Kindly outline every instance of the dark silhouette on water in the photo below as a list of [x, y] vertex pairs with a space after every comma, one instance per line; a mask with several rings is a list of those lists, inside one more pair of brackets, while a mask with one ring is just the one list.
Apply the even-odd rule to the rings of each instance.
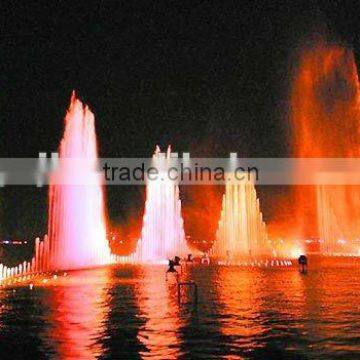
[[166, 281], [167, 279], [168, 273], [175, 273], [178, 281], [178, 275], [179, 275], [176, 269], [175, 270], [175, 266], [181, 266], [180, 262], [180, 258], [176, 256], [175, 256], [174, 260], [169, 259], [168, 270], [167, 268], [166, 275]]
[[175, 268], [175, 264], [176, 265], [174, 260], [169, 260], [169, 262], [168, 267], [169, 265], [167, 272], [167, 273], [171, 272], [169, 273], [177, 272]]
[[179, 266], [180, 268], [180, 273], [182, 273], [182, 266], [180, 257], [176, 256], [174, 258], [174, 266]]
[[180, 261], [181, 260], [180, 257], [176, 256], [174, 258], [174, 266], [181, 266]]
[[298, 259], [299, 269], [301, 273], [303, 273], [307, 272], [308, 264], [308, 260], [306, 256], [304, 255], [300, 255]]

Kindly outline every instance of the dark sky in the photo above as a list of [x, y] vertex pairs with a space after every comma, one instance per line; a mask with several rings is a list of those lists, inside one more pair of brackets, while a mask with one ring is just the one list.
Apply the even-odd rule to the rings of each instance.
[[[150, 156], [156, 144], [172, 144], [175, 151], [190, 151], [195, 156], [227, 156], [230, 151], [236, 151], [242, 156], [284, 157], [289, 153], [286, 116], [287, 98], [292, 59], [301, 45], [310, 35], [326, 27], [336, 37], [354, 47], [356, 55], [359, 49], [359, 7], [356, 1], [178, 1], [99, 1], [96, 6], [80, 1], [67, 3], [62, 1], [30, 3], [1, 2], [0, 77], [1, 81], [0, 104], [0, 153], [2, 157], [34, 157], [41, 151], [56, 151], [63, 127], [63, 118], [72, 89], [76, 89], [80, 97], [87, 102], [95, 114], [101, 157]], [[2, 213], [0, 221], [2, 236], [32, 236], [45, 231], [46, 215], [46, 191], [28, 187], [24, 189], [8, 188], [0, 192]], [[139, 190], [116, 187], [108, 190], [108, 206], [111, 217], [115, 222], [136, 210], [141, 202]]]

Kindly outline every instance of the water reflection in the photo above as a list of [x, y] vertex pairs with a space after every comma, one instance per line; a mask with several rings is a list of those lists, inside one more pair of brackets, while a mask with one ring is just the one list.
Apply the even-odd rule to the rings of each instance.
[[55, 281], [48, 283], [46, 294], [42, 301], [47, 310], [45, 316], [47, 326], [42, 336], [54, 355], [61, 358], [68, 359], [90, 359], [95, 358], [100, 355], [102, 351], [102, 345], [96, 340], [103, 331], [104, 323], [109, 308], [106, 299], [106, 289], [108, 286], [110, 269], [106, 268], [77, 272], [72, 274], [67, 278], [59, 278]]
[[[356, 358], [360, 350], [359, 266], [318, 266], [312, 265], [307, 275], [300, 274], [296, 269], [273, 268], [269, 269], [229, 267], [195, 267], [187, 269], [182, 276], [183, 280], [193, 280], [199, 285], [199, 301], [197, 307], [192, 303], [179, 306], [177, 302], [177, 289], [174, 280], [165, 281], [165, 268], [157, 266], [152, 267], [124, 266], [71, 273], [65, 278], [54, 279], [44, 284], [36, 284], [32, 291], [27, 286], [14, 289], [0, 289], [0, 360], [17, 358], [104, 359], [118, 359], [249, 358], [253, 359], [308, 358]], [[187, 300], [192, 300], [189, 292]]]
[[182, 322], [181, 333], [181, 345], [182, 353], [186, 356], [183, 358], [220, 358], [229, 353], [229, 343], [221, 331], [221, 305], [217, 298], [217, 293], [216, 288], [220, 285], [219, 267], [195, 267], [187, 268], [186, 280], [191, 280], [198, 284], [199, 297], [197, 307], [192, 304], [181, 307]]
[[253, 350], [261, 345], [257, 340], [259, 335], [264, 332], [264, 325], [259, 321], [265, 299], [259, 296], [261, 289], [263, 274], [260, 269], [245, 269], [227, 268], [220, 268], [220, 275], [221, 281], [218, 287], [218, 300], [221, 304], [220, 308], [221, 320], [221, 332], [230, 339], [227, 340], [232, 342], [231, 352], [236, 352], [237, 348]]
[[155, 267], [143, 267], [142, 280], [137, 289], [137, 298], [140, 315], [146, 322], [139, 328], [138, 339], [146, 348], [140, 352], [141, 358], [162, 359], [177, 359], [180, 354], [179, 347], [180, 343], [179, 334], [180, 321], [179, 316], [179, 308], [177, 302], [177, 287], [175, 279], [171, 274], [165, 282], [165, 274], [166, 268], [157, 266]]
[[333, 268], [315, 268], [308, 275], [303, 275], [293, 269], [242, 269], [221, 268], [220, 273], [221, 283], [217, 288], [220, 305], [221, 330], [230, 346], [228, 355], [240, 355], [253, 358], [306, 358], [310, 352], [314, 356], [333, 356], [338, 353], [339, 357], [344, 356], [347, 351], [360, 351], [359, 335], [360, 326], [352, 323], [350, 319], [359, 319], [360, 312], [357, 298], [360, 293], [358, 278], [359, 268], [348, 269], [331, 267]]
[[139, 315], [140, 311], [138, 306], [137, 297], [137, 290], [138, 285], [141, 281], [141, 268], [134, 266], [122, 266], [118, 268], [113, 268], [111, 276], [111, 282], [107, 291], [106, 301], [109, 308], [102, 335], [98, 338], [98, 342], [102, 345], [103, 351], [100, 357], [102, 359], [140, 359], [139, 353], [145, 350], [145, 347], [137, 337], [139, 329], [146, 320]]
[[50, 350], [42, 340], [40, 334], [44, 329], [45, 325], [42, 319], [44, 314], [43, 309], [39, 304], [37, 295], [33, 293], [27, 288], [0, 289], [0, 356], [1, 360], [12, 359], [41, 359], [46, 358], [45, 354]]

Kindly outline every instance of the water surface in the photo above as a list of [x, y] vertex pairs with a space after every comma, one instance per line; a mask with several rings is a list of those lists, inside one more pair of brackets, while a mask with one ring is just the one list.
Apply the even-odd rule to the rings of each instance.
[[193, 294], [190, 290], [181, 292], [181, 300], [183, 304], [179, 306], [175, 281], [171, 277], [165, 282], [165, 268], [160, 266], [121, 266], [74, 272], [34, 287], [31, 291], [28, 286], [0, 289], [0, 359], [93, 359], [240, 359], [360, 359], [360, 298], [359, 269], [357, 265], [338, 266], [334, 267], [318, 266], [311, 268], [307, 274], [300, 274], [296, 268], [193, 267], [184, 271], [182, 279], [195, 281], [198, 285], [198, 303], [195, 307]]

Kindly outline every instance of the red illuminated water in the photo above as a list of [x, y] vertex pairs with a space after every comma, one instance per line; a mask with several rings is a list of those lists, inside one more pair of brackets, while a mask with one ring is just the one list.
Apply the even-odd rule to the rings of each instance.
[[[296, 268], [246, 268], [226, 266], [222, 267], [191, 267], [183, 272], [183, 279], [194, 280], [199, 286], [199, 299], [197, 309], [190, 303], [178, 307], [176, 287], [172, 281], [165, 282], [165, 266], [125, 266], [70, 272], [68, 276], [50, 280], [45, 284], [35, 284], [33, 290], [23, 287], [0, 289], [0, 345], [1, 359], [34, 358], [88, 359], [93, 358], [133, 359], [222, 358], [275, 359], [357, 359], [360, 349], [360, 336], [358, 299], [360, 294], [359, 263], [353, 259], [341, 264], [334, 260], [319, 267], [310, 258], [310, 269], [306, 275], [300, 274]], [[190, 293], [183, 293], [183, 303], [193, 300]]]
[[[342, 46], [324, 41], [304, 50], [300, 58], [294, 77], [291, 96], [291, 123], [293, 130], [292, 145], [294, 149], [294, 156], [299, 157], [337, 158], [342, 157], [360, 157], [360, 92], [358, 74], [352, 50]], [[359, 186], [338, 186], [296, 186], [294, 200], [295, 208], [294, 213], [288, 216], [296, 219], [295, 228], [288, 231], [303, 239], [310, 236], [319, 237], [323, 240], [322, 251], [326, 253], [358, 253], [360, 246], [359, 238], [360, 230], [360, 190]]]

